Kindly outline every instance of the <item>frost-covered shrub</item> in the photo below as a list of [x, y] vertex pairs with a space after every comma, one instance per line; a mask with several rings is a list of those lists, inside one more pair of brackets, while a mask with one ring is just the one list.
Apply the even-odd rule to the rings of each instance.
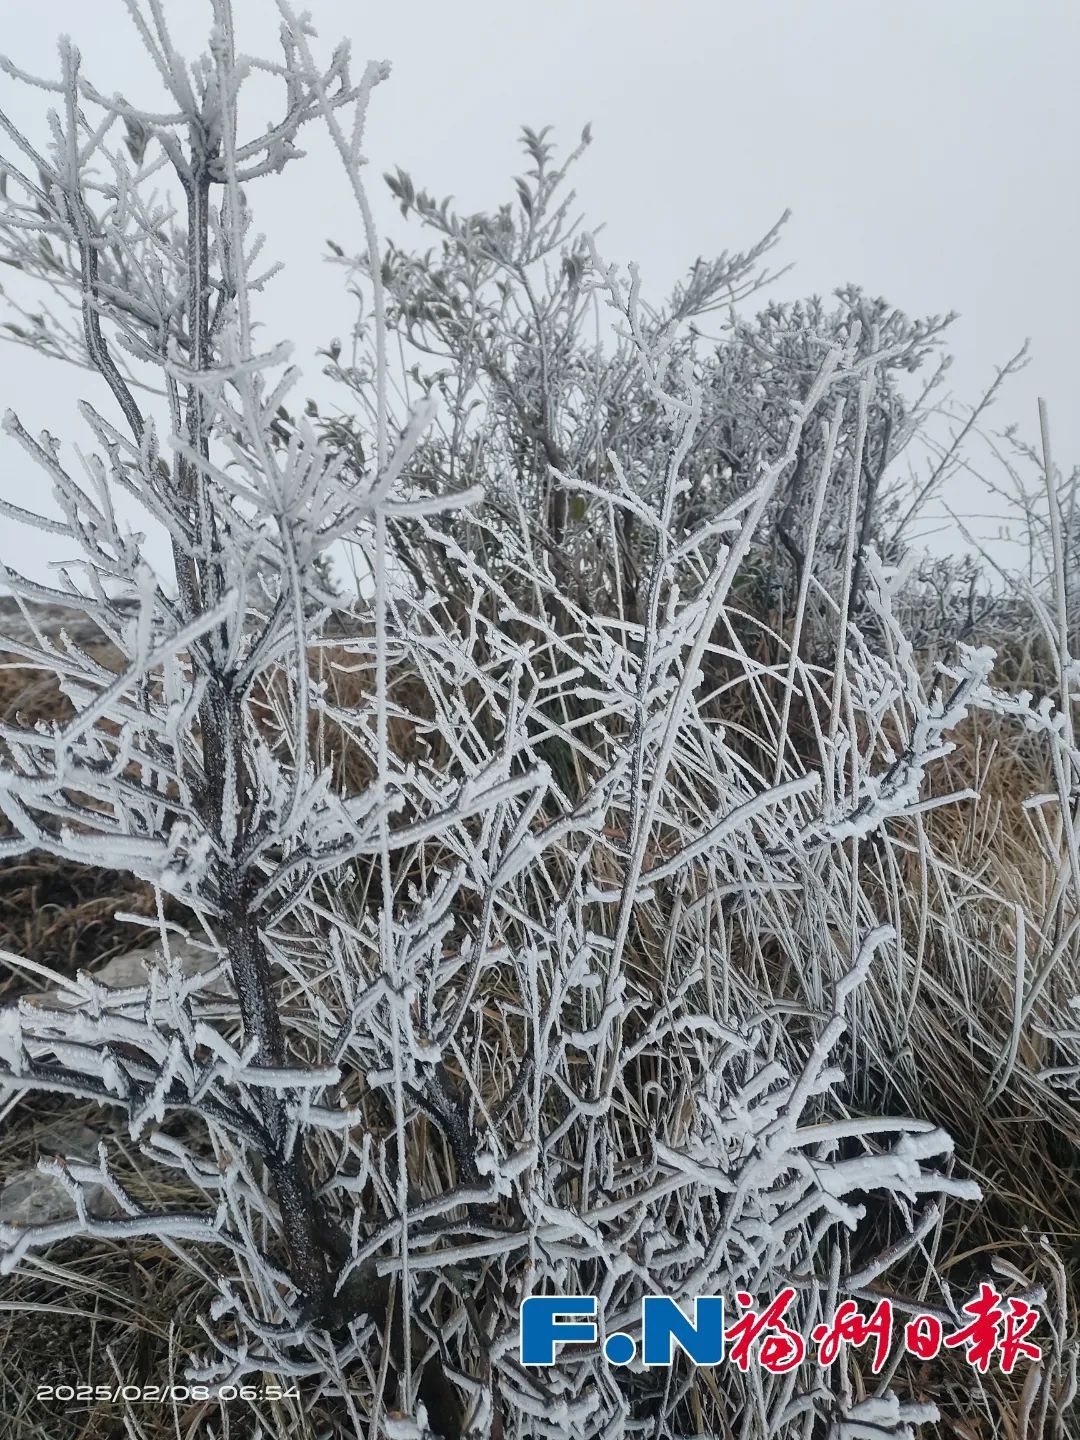
[[[385, 177], [403, 213], [436, 249], [412, 250], [391, 243], [379, 259], [389, 315], [407, 358], [398, 393], [417, 385], [440, 394], [450, 420], [423, 437], [408, 466], [409, 477], [424, 488], [466, 475], [485, 486], [481, 518], [487, 561], [508, 587], [517, 582], [502, 571], [501, 527], [527, 525], [533, 545], [568, 591], [640, 620], [652, 557], [650, 531], [626, 505], [607, 513], [604, 497], [623, 482], [650, 504], [668, 438], [654, 376], [641, 360], [641, 349], [660, 345], [672, 374], [690, 364], [700, 413], [680, 459], [681, 482], [671, 499], [668, 524], [675, 549], [743, 496], [759, 465], [783, 448], [792, 407], [804, 402], [831, 343], [854, 344], [861, 359], [877, 351], [876, 379], [857, 471], [854, 425], [842, 429], [836, 454], [822, 476], [824, 432], [810, 425], [800, 433], [794, 460], [770, 496], [740, 574], [740, 591], [759, 612], [793, 604], [805, 568], [828, 587], [842, 578], [850, 524], [891, 559], [898, 557], [907, 487], [893, 478], [899, 457], [920, 433], [949, 362], [940, 349], [952, 315], [915, 320], [851, 284], [838, 290], [831, 308], [819, 297], [794, 303], [771, 302], [751, 318], [740, 308], [776, 276], [763, 268], [787, 216], [750, 250], [697, 261], [661, 307], [648, 305], [632, 268], [633, 333], [614, 331], [596, 305], [594, 237], [575, 216], [567, 177], [592, 138], [586, 126], [578, 146], [560, 165], [547, 131], [522, 133], [528, 171], [515, 179], [515, 199], [491, 213], [461, 214], [418, 187], [401, 169]], [[362, 311], [350, 343], [329, 345], [327, 370], [368, 410], [375, 369], [370, 327]], [[356, 443], [356, 420], [348, 413], [321, 418], [329, 439], [349, 453]], [[331, 241], [334, 256], [352, 277], [367, 270], [367, 259]], [[859, 372], [835, 376], [831, 393], [854, 404]], [[475, 511], [453, 522], [465, 545], [477, 540]], [[403, 524], [399, 555], [404, 565], [421, 539]], [[720, 540], [715, 533], [698, 541], [711, 554]], [[941, 476], [936, 466], [922, 482], [931, 489]], [[613, 473], [613, 451], [624, 471], [618, 483]], [[559, 476], [575, 476], [572, 494]]]
[[[462, 410], [480, 371], [443, 377], [407, 417], [390, 411], [390, 327], [415, 342], [402, 257], [382, 261], [360, 175], [364, 118], [379, 66], [354, 83], [344, 45], [323, 69], [282, 0], [282, 61], [259, 65], [236, 52], [228, 0], [217, 0], [208, 56], [189, 66], [175, 52], [158, 5], [132, 11], [170, 97], [168, 114], [97, 93], [65, 44], [48, 155], [7, 126], [5, 242], [22, 269], [72, 293], [83, 329], [65, 339], [110, 385], [110, 414], [83, 405], [92, 450], [6, 426], [51, 484], [52, 514], [2, 507], [79, 554], [50, 589], [3, 568], [32, 634], [4, 648], [57, 676], [75, 718], [2, 726], [3, 855], [37, 849], [130, 871], [186, 905], [207, 965], [181, 966], [162, 912], [163, 963], [135, 990], [21, 966], [50, 993], [0, 1010], [0, 1087], [9, 1095], [49, 1090], [97, 1101], [188, 1201], [155, 1207], [126, 1181], [110, 1150], [52, 1165], [76, 1203], [75, 1219], [0, 1230], [4, 1267], [71, 1235], [155, 1236], [208, 1287], [207, 1345], [190, 1374], [217, 1384], [260, 1370], [304, 1378], [338, 1434], [511, 1436], [736, 1433], [747, 1436], [908, 1432], [933, 1407], [853, 1390], [849, 1372], [661, 1374], [579, 1353], [551, 1372], [525, 1372], [517, 1361], [519, 1303], [540, 1290], [598, 1293], [608, 1322], [632, 1328], [643, 1295], [796, 1289], [801, 1327], [916, 1261], [944, 1197], [977, 1193], [949, 1172], [950, 1139], [926, 1120], [857, 1112], [850, 1075], [880, 1058], [881, 1005], [907, 957], [905, 927], [866, 851], [890, 856], [897, 825], [949, 800], [928, 783], [988, 674], [985, 651], [964, 651], [936, 688], [924, 685], [893, 603], [894, 572], [861, 548], [856, 504], [821, 528], [834, 477], [865, 474], [873, 422], [893, 404], [888, 377], [932, 335], [869, 311], [777, 313], [771, 417], [713, 487], [704, 442], [724, 387], [695, 366], [677, 328], [743, 283], [758, 252], [698, 277], [661, 318], [644, 309], [638, 286], [571, 241], [560, 255], [569, 303], [606, 305], [624, 331], [610, 383], [632, 397], [614, 424], [585, 414], [570, 449], [549, 408], [581, 393], [537, 337], [492, 311], [486, 381], [514, 361], [475, 429]], [[366, 237], [371, 367], [346, 375], [369, 409], [332, 425], [284, 404], [298, 377], [255, 329], [263, 285], [248, 193], [290, 161], [303, 125], [327, 126]], [[793, 473], [809, 486], [789, 631], [765, 660], [748, 648], [738, 582], [789, 506]], [[443, 218], [466, 264], [519, 271], [559, 249], [561, 228], [518, 234]], [[358, 549], [365, 583], [349, 625], [330, 627], [325, 556], [343, 540]], [[236, 132], [237, 92], [251, 74], [270, 72], [284, 87], [283, 117], [254, 139]], [[33, 619], [45, 602], [91, 618], [119, 658], [114, 668]], [[156, 575], [113, 503], [123, 493], [169, 535], [174, 573]], [[825, 666], [802, 653], [818, 535], [829, 534], [831, 583], [812, 590]], [[525, 212], [552, 182], [540, 137]], [[874, 622], [864, 633], [850, 624], [855, 590]]]

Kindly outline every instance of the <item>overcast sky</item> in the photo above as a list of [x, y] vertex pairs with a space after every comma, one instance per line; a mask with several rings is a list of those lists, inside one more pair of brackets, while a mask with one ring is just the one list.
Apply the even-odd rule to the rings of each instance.
[[[991, 414], [996, 429], [1014, 420], [1034, 440], [1038, 394], [1049, 401], [1056, 459], [1067, 469], [1080, 458], [1076, 325], [1080, 309], [1078, 142], [1080, 138], [1080, 7], [1075, 0], [703, 0], [589, 0], [529, 5], [512, 0], [309, 1], [325, 52], [343, 35], [351, 37], [358, 71], [367, 58], [390, 60], [394, 71], [372, 100], [366, 149], [380, 222], [393, 230], [396, 213], [378, 175], [399, 164], [436, 195], [452, 193], [465, 210], [489, 207], [511, 197], [510, 177], [521, 168], [517, 128], [550, 124], [570, 144], [591, 120], [595, 141], [577, 170], [578, 203], [591, 222], [607, 222], [600, 249], [610, 261], [638, 260], [647, 291], [664, 292], [696, 256], [749, 246], [789, 207], [794, 213], [773, 260], [794, 265], [779, 294], [826, 293], [851, 280], [916, 315], [958, 310], [949, 387], [959, 400], [974, 400], [1028, 336], [1034, 358]], [[352, 321], [342, 301], [340, 272], [323, 263], [326, 236], [358, 250], [355, 216], [327, 148], [317, 143], [284, 184], [266, 179], [249, 188], [258, 223], [288, 271], [276, 284], [267, 329], [297, 342], [301, 361]], [[157, 103], [154, 77], [120, 0], [0, 0], [0, 47], [24, 69], [56, 75], [56, 35], [69, 32], [83, 50], [85, 74], [101, 89]], [[0, 350], [1, 405], [66, 438], [80, 434], [73, 401], [97, 393], [93, 379], [70, 370], [58, 387], [55, 369], [12, 347]], [[244, 50], [271, 53], [277, 28], [274, 0], [237, 0], [238, 42]], [[209, 3], [165, 0], [179, 47], [192, 54], [204, 48]], [[945, 498], [986, 534], [993, 529], [991, 509], [974, 482], [957, 482]], [[0, 488], [12, 497], [36, 482], [9, 441], [0, 448]], [[50, 102], [0, 76], [3, 109], [25, 119]], [[32, 539], [21, 553], [26, 567], [40, 574], [46, 551]]]

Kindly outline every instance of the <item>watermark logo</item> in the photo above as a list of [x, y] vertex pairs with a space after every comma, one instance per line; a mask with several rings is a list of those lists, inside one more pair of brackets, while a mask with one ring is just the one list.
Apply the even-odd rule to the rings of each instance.
[[[824, 1369], [834, 1363], [844, 1346], [867, 1347], [870, 1367], [875, 1374], [885, 1367], [894, 1338], [894, 1305], [883, 1297], [868, 1315], [852, 1299], [840, 1303], [831, 1321], [813, 1327], [808, 1341], [786, 1318], [797, 1294], [788, 1286], [761, 1311], [747, 1292], [735, 1292], [735, 1317], [730, 1324], [722, 1297], [697, 1297], [687, 1302], [691, 1313], [669, 1296], [645, 1296], [640, 1312], [640, 1340], [626, 1330], [607, 1334], [601, 1348], [606, 1361], [616, 1367], [639, 1361], [645, 1367], [670, 1367], [680, 1353], [696, 1366], [715, 1366], [726, 1360], [745, 1372], [753, 1365], [775, 1374], [783, 1374], [812, 1357]], [[960, 1351], [972, 1367], [985, 1374], [994, 1362], [1003, 1373], [1011, 1373], [1019, 1359], [1041, 1360], [1042, 1349], [1027, 1338], [1040, 1320], [1039, 1312], [1024, 1299], [1003, 1296], [984, 1281], [977, 1296], [961, 1308], [967, 1322], [951, 1328], [941, 1313], [909, 1312], [901, 1330], [904, 1352], [925, 1361], [935, 1358], [942, 1349]], [[576, 1346], [595, 1346], [599, 1342], [600, 1322], [597, 1297], [533, 1295], [520, 1308], [520, 1358], [523, 1365], [548, 1367], [567, 1357], [562, 1352]]]
[[[715, 1366], [723, 1360], [725, 1350], [724, 1301], [717, 1297], [700, 1297], [693, 1299], [691, 1318], [669, 1297], [650, 1296], [643, 1299], [641, 1313], [641, 1363], [647, 1367], [671, 1366], [678, 1348], [697, 1366]], [[522, 1303], [520, 1314], [520, 1356], [523, 1366], [550, 1366], [556, 1363], [558, 1350], [565, 1345], [597, 1343], [597, 1297], [530, 1296]], [[638, 1343], [630, 1333], [617, 1331], [607, 1336], [602, 1349], [609, 1364], [621, 1366], [631, 1363], [638, 1354]]]

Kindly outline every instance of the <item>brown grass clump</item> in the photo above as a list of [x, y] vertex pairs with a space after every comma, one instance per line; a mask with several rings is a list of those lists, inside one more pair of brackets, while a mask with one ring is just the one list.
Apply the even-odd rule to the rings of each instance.
[[[41, 851], [0, 862], [0, 948], [69, 975], [147, 942], [157, 929], [154, 889], [124, 873], [79, 865]], [[72, 706], [60, 690], [55, 678], [20, 664], [4, 663], [0, 652], [0, 719], [11, 722], [21, 716], [45, 723], [62, 722], [72, 717]], [[0, 962], [0, 1001], [10, 998], [16, 981], [9, 967]], [[118, 914], [148, 917], [146, 929], [117, 921]], [[108, 666], [115, 653], [98, 646], [94, 656]], [[178, 909], [166, 900], [166, 909], [173, 919]], [[0, 833], [11, 833], [4, 819], [0, 816]]]

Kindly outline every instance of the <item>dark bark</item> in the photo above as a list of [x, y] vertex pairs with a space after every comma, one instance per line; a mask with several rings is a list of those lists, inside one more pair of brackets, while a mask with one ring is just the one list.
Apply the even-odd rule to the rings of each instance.
[[[248, 787], [242, 701], [209, 642], [205, 651], [209, 685], [200, 710], [203, 756], [202, 819], [215, 845], [208, 880], [221, 909], [222, 935], [238, 998], [245, 1043], [255, 1040], [254, 1064], [277, 1068], [285, 1064], [287, 1049], [269, 961], [251, 905], [253, 889], [240, 864], [246, 838], [239, 816]], [[326, 1252], [317, 1235], [314, 1185], [301, 1143], [287, 1147], [288, 1119], [285, 1098], [272, 1089], [258, 1089], [259, 1114], [269, 1142], [263, 1156], [279, 1207], [290, 1275], [306, 1301], [323, 1307], [329, 1284]], [[194, 459], [179, 464], [180, 491], [199, 563], [174, 545], [178, 582], [188, 619], [215, 607], [223, 594], [219, 556], [220, 538], [204, 480]], [[190, 356], [196, 371], [211, 365], [209, 249], [209, 155], [199, 163], [193, 155], [191, 178], [187, 183], [189, 271], [188, 314]], [[209, 456], [209, 426], [204, 397], [198, 385], [191, 384], [186, 398], [185, 419], [189, 449], [202, 459]], [[226, 655], [231, 627], [243, 623], [243, 616], [224, 618], [218, 630], [218, 655]]]

